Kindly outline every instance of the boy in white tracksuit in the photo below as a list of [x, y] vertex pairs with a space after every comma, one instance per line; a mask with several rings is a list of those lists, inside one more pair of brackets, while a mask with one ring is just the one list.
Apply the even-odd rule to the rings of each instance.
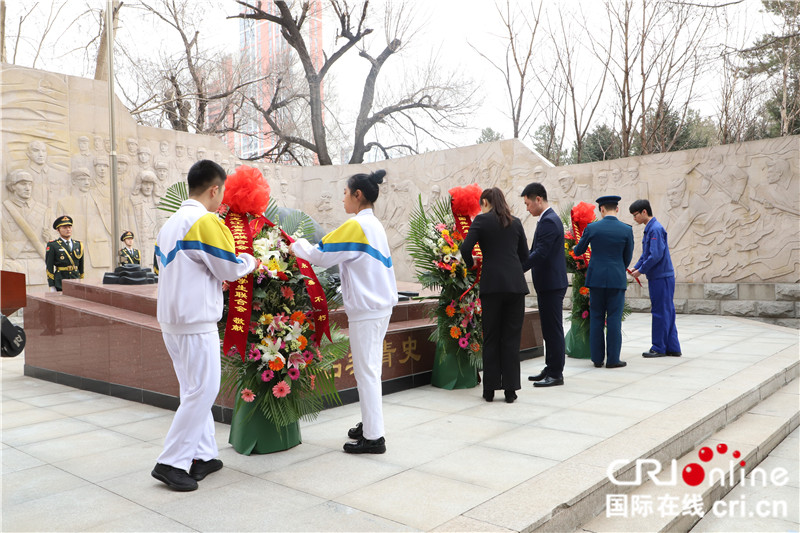
[[192, 166], [187, 176], [190, 198], [182, 203], [180, 209], [167, 221], [159, 232], [155, 248], [159, 271], [157, 318], [180, 385], [180, 404], [165, 440], [164, 448], [151, 475], [173, 489], [182, 491], [195, 490], [199, 480], [222, 467], [214, 435], [214, 422], [211, 409], [220, 389], [221, 364], [217, 322], [221, 319], [223, 307], [222, 282], [235, 280], [254, 271], [256, 260], [249, 253], [236, 255], [232, 234], [215, 213], [221, 202], [224, 192], [225, 171], [213, 161], [201, 160]]
[[372, 174], [358, 174], [348, 179], [343, 201], [346, 212], [355, 216], [327, 235], [315, 246], [303, 239], [298, 239], [291, 248], [297, 257], [323, 267], [339, 265], [344, 308], [348, 317], [350, 342], [363, 422], [348, 432], [348, 436], [357, 441], [344, 444], [344, 451], [350, 453], [385, 453], [381, 378], [383, 355], [383, 343], [392, 310], [398, 299], [395, 277], [388, 243], [384, 229], [371, 208], [378, 195], [385, 171], [379, 170]]

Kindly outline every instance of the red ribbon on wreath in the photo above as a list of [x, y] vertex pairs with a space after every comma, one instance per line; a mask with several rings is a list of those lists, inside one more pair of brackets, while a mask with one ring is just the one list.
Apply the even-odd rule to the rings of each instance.
[[[247, 338], [250, 326], [252, 307], [253, 279], [252, 273], [236, 280], [229, 285], [229, 300], [228, 315], [223, 343], [223, 354], [230, 354], [232, 347], [236, 349], [244, 362], [246, 350]], [[225, 219], [225, 224], [230, 230], [234, 238], [236, 254], [244, 253], [253, 254], [253, 234], [244, 214], [229, 212]]]

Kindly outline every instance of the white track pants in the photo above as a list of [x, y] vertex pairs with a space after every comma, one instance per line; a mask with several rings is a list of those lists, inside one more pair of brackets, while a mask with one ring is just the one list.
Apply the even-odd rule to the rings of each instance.
[[180, 388], [180, 403], [165, 439], [164, 449], [156, 462], [165, 464], [188, 471], [193, 459], [209, 460], [218, 457], [218, 448], [214, 437], [215, 428], [211, 409], [220, 389], [221, 369], [219, 341], [218, 333], [214, 331], [200, 334], [176, 334], [162, 333], [165, 344], [171, 357]]
[[349, 332], [354, 372], [357, 383], [362, 418], [364, 438], [374, 440], [384, 436], [384, 425], [382, 409], [382, 384], [381, 380], [383, 356], [383, 342], [389, 324], [390, 316], [382, 318], [353, 321], [349, 321]]

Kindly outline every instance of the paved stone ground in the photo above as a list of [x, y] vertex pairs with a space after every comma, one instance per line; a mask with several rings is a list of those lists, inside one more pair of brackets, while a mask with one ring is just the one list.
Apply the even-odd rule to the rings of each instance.
[[[624, 369], [595, 369], [589, 360], [567, 359], [564, 388], [532, 389], [526, 378], [544, 366], [541, 358], [522, 363], [523, 388], [516, 403], [483, 402], [480, 389], [445, 391], [426, 386], [384, 397], [388, 452], [378, 456], [349, 456], [340, 451], [348, 428], [360, 419], [357, 403], [327, 410], [314, 422], [302, 424], [303, 444], [285, 452], [261, 456], [240, 456], [227, 443], [229, 426], [217, 423], [217, 438], [225, 468], [204, 480], [197, 492], [176, 494], [149, 476], [174, 413], [23, 376], [23, 357], [2, 360], [2, 531], [405, 531], [441, 529], [468, 531], [487, 524], [464, 516], [488, 501], [538, 476], [546, 476], [548, 469], [716, 383], [798, 343], [797, 331], [730, 317], [680, 315], [677, 321], [685, 357], [644, 360], [639, 354], [649, 348], [650, 316], [636, 313], [624, 323], [623, 358], [630, 364]], [[580, 485], [581, 479], [562, 479], [558, 483]]]

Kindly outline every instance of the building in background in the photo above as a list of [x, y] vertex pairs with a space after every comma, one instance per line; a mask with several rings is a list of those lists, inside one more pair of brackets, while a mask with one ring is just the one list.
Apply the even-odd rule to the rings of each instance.
[[[257, 100], [263, 108], [267, 108], [274, 90], [274, 78], [270, 76], [292, 65], [293, 51], [281, 34], [281, 25], [264, 20], [240, 19], [240, 58], [247, 67], [248, 74], [244, 81], [267, 77], [264, 81], [250, 85], [248, 94]], [[271, 148], [276, 142], [267, 121], [255, 111], [247, 118], [243, 129], [244, 133], [231, 133], [222, 137], [231, 149], [239, 158], [245, 159], [262, 154]], [[309, 0], [309, 11], [302, 30], [313, 63], [317, 71], [322, 65], [324, 60], [322, 47], [323, 39], [323, 28], [321, 0]], [[262, 8], [269, 13], [279, 17], [277, 6], [272, 2], [262, 4]], [[296, 72], [294, 78], [304, 82], [304, 76], [300, 65], [288, 68], [300, 69], [300, 73]], [[291, 162], [290, 158], [286, 158], [286, 163]], [[282, 123], [280, 114], [277, 120]]]

